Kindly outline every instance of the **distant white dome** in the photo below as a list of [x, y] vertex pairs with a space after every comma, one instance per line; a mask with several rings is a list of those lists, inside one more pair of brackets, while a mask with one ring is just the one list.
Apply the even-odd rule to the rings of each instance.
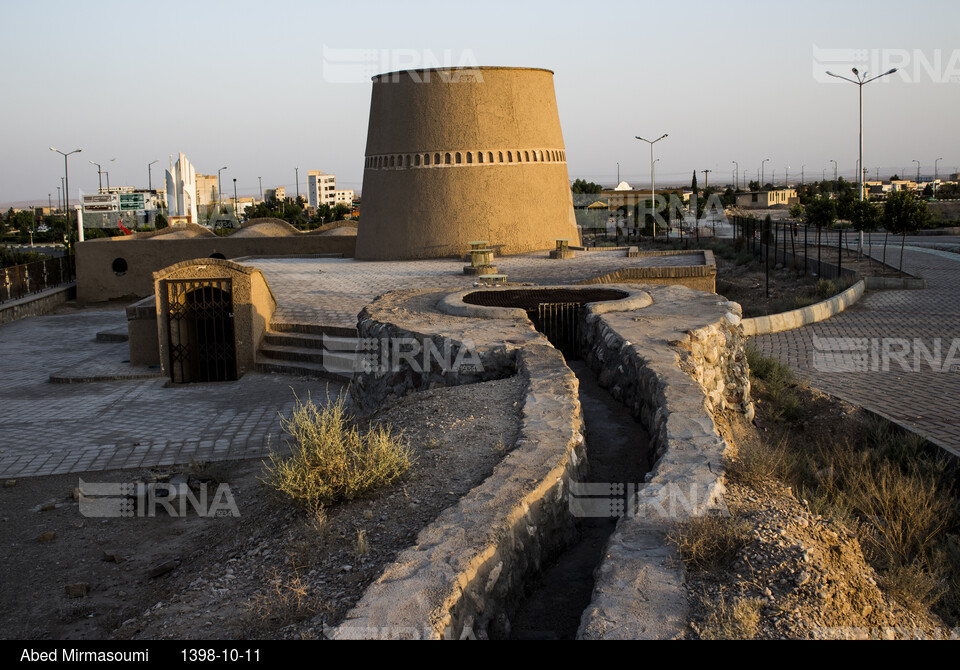
[[622, 180], [614, 190], [617, 191], [629, 191], [634, 189], [626, 182]]

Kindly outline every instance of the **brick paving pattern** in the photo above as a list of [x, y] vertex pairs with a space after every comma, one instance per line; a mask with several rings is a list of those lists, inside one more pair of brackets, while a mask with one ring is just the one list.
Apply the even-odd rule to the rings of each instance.
[[[349, 259], [308, 259], [250, 258], [243, 263], [262, 270], [279, 303], [273, 319], [279, 323], [311, 323], [350, 328], [355, 328], [357, 313], [378, 295], [389, 290], [425, 287], [468, 289], [476, 284], [477, 278], [463, 274], [464, 260], [450, 259], [395, 262], [366, 262]], [[563, 260], [550, 259], [547, 252], [494, 258], [499, 273], [506, 274], [509, 282], [543, 285], [572, 283], [597, 277], [618, 269], [636, 267], [659, 267], [703, 264], [703, 255], [660, 256], [625, 258], [625, 251], [578, 251], [576, 258]]]
[[[165, 378], [88, 381], [102, 377], [142, 375], [157, 371], [129, 366], [127, 343], [96, 342], [97, 332], [125, 330], [126, 322], [123, 311], [81, 311], [70, 315], [35, 317], [0, 326], [0, 348], [5, 354], [0, 376], [0, 478], [6, 478], [178, 464], [266, 456], [268, 443], [276, 445], [280, 438], [280, 414], [290, 415], [295, 395], [321, 403], [344, 389], [335, 384], [308, 378], [250, 372], [234, 383], [170, 385]], [[264, 259], [244, 261], [262, 270], [279, 303], [275, 322], [303, 323], [356, 328], [357, 313], [377, 295], [390, 290], [415, 287], [470, 288], [477, 279], [463, 274], [464, 261], [365, 262], [333, 259]], [[551, 260], [546, 253], [495, 259], [500, 271], [512, 282], [559, 284], [589, 279], [620, 268], [703, 263], [703, 256], [626, 258], [623, 251], [591, 251], [569, 260]], [[86, 383], [50, 383], [50, 378], [86, 378]]]
[[[904, 255], [904, 271], [927, 280], [927, 290], [868, 291], [858, 304], [827, 320], [795, 330], [752, 338], [752, 343], [766, 355], [776, 357], [816, 388], [865, 407], [917, 432], [960, 456], [960, 254], [908, 246]], [[838, 359], [823, 356], [823, 352], [837, 346], [838, 340], [818, 341], [814, 338], [856, 338], [866, 354], [857, 364], [850, 366], [851, 358], [844, 358], [844, 365], [832, 366]], [[899, 263], [899, 245], [891, 260], [892, 249], [888, 251], [888, 262]]]
[[[268, 442], [277, 446], [280, 438], [279, 414], [291, 414], [295, 396], [326, 402], [328, 386], [325, 382], [281, 375], [247, 374], [236, 382], [172, 386], [163, 378], [70, 384], [49, 383], [49, 377], [75, 368], [85, 375], [114, 375], [133, 370], [129, 364], [127, 343], [97, 343], [95, 333], [125, 325], [125, 313], [100, 311], [58, 316], [35, 317], [0, 326], [0, 349], [5, 353], [0, 375], [0, 478], [153, 466], [265, 456]], [[330, 394], [339, 393], [340, 387], [331, 383]]]

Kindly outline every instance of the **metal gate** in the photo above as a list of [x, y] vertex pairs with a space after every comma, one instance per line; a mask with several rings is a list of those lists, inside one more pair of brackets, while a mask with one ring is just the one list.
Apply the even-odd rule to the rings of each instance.
[[580, 314], [583, 304], [575, 302], [566, 302], [562, 303], [542, 303], [537, 305], [536, 315], [530, 315], [536, 329], [545, 335], [552, 345], [561, 352], [566, 360], [578, 360], [580, 356]]
[[236, 380], [237, 374], [232, 287], [231, 279], [205, 279], [201, 280], [169, 280], [165, 281], [171, 376], [172, 381], [176, 383], [227, 381]]

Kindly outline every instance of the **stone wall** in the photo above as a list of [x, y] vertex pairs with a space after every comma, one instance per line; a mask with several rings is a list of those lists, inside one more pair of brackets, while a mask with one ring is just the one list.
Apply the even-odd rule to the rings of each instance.
[[[577, 538], [576, 520], [567, 507], [566, 491], [570, 482], [582, 479], [584, 444], [576, 379], [556, 349], [546, 344], [531, 344], [508, 354], [511, 364], [498, 369], [505, 373], [516, 369], [526, 383], [519, 438], [513, 450], [497, 465], [491, 477], [446, 511], [419, 534], [415, 545], [404, 551], [370, 588], [332, 635], [335, 639], [356, 639], [500, 637], [508, 633], [510, 616], [523, 594], [524, 585], [552, 557]], [[442, 381], [457, 382], [465, 378], [450, 378]]]
[[[416, 290], [387, 293], [360, 313], [359, 336], [374, 341], [402, 338], [476, 352], [476, 366], [463, 369], [426, 371], [413, 355], [392, 360], [389, 371], [370, 370], [356, 374], [350, 395], [361, 411], [371, 411], [388, 398], [416, 390], [521, 374], [527, 382], [520, 438], [514, 450], [497, 467], [492, 476], [420, 533], [416, 544], [401, 555], [370, 588], [332, 636], [339, 638], [359, 638], [496, 636], [505, 633], [525, 581], [576, 535], [576, 520], [567, 491], [570, 482], [582, 481], [583, 442], [577, 381], [559, 353], [532, 326], [522, 310], [468, 305], [461, 300], [467, 292]], [[583, 327], [586, 357], [614, 398], [631, 408], [652, 436], [655, 458], [650, 476], [637, 491], [603, 555], [592, 601], [582, 620], [580, 637], [672, 637], [683, 623], [687, 606], [681, 573], [664, 538], [673, 521], [720, 507], [722, 458], [726, 447], [713, 421], [713, 414], [729, 410], [753, 413], [738, 305], [712, 294], [675, 286], [617, 286], [628, 298], [586, 306]]]
[[42, 292], [0, 304], [0, 324], [9, 323], [26, 317], [43, 315], [48, 313], [56, 307], [68, 301], [76, 298], [76, 282], [71, 282], [61, 286], [49, 289]]
[[639, 251], [632, 247], [627, 256], [631, 258], [651, 256], [676, 256], [685, 255], [698, 256], [703, 259], [703, 265], [644, 267], [624, 268], [581, 283], [586, 284], [627, 283], [671, 285], [681, 285], [694, 290], [716, 292], [716, 266], [713, 252], [709, 250], [669, 251]]
[[664, 639], [678, 636], [685, 624], [686, 602], [682, 571], [671, 548], [666, 544], [666, 534], [674, 522], [722, 508], [722, 461], [726, 448], [712, 417], [725, 410], [741, 411], [752, 419], [753, 412], [739, 305], [668, 286], [658, 292], [649, 288], [655, 302], [639, 316], [628, 314], [591, 314], [586, 317], [586, 358], [612, 396], [631, 409], [652, 437], [653, 467], [609, 541], [603, 562], [597, 569], [594, 596], [581, 621], [580, 639]]

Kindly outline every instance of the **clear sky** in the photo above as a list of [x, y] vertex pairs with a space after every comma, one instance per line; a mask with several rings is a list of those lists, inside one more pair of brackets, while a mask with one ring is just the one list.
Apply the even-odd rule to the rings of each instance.
[[731, 182], [737, 160], [742, 177], [756, 178], [762, 162], [766, 181], [783, 179], [789, 165], [791, 180], [819, 178], [837, 162], [841, 174], [854, 179], [857, 156], [857, 87], [822, 75], [828, 69], [849, 75], [852, 65], [877, 73], [899, 65], [902, 71], [864, 87], [865, 166], [883, 177], [895, 172], [932, 174], [938, 157], [940, 173], [955, 171], [960, 163], [960, 3], [950, 0], [923, 3], [885, 2], [653, 2], [625, 1], [573, 2], [524, 0], [472, 2], [392, 1], [157, 2], [35, 0], [0, 4], [0, 81], [2, 120], [0, 203], [56, 200], [64, 160], [48, 148], [84, 151], [70, 157], [71, 199], [97, 188], [97, 162], [110, 172], [110, 184], [147, 187], [148, 163], [154, 160], [153, 185], [161, 184], [171, 154], [183, 151], [199, 172], [210, 174], [225, 166], [223, 192], [231, 195], [234, 177], [241, 196], [279, 185], [295, 192], [295, 168], [299, 167], [302, 193], [311, 168], [336, 173], [340, 188], [360, 188], [371, 86], [367, 72], [440, 64], [527, 66], [553, 69], [570, 175], [613, 184], [619, 161], [621, 177], [642, 186], [649, 183], [649, 147], [633, 138], [670, 136], [656, 145], [658, 184], [689, 183], [692, 170], [711, 169], [710, 183]]

